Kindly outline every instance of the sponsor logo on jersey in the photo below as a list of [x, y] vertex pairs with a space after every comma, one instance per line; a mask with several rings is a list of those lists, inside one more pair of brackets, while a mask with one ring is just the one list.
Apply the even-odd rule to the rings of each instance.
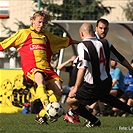
[[46, 45], [40, 44], [31, 44], [30, 46], [30, 50], [46, 50]]

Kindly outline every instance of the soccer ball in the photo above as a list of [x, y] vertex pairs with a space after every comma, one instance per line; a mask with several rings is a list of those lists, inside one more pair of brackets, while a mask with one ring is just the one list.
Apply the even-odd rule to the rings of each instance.
[[64, 110], [60, 103], [56, 102], [52, 102], [48, 104], [46, 108], [46, 113], [50, 120], [51, 119], [56, 118], [56, 119], [62, 116], [64, 111]]

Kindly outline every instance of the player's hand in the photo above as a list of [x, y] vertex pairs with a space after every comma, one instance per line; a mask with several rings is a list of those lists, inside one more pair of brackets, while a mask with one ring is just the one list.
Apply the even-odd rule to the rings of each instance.
[[71, 89], [69, 93], [68, 97], [73, 98], [74, 98], [77, 91], [77, 88], [75, 87], [71, 87]]

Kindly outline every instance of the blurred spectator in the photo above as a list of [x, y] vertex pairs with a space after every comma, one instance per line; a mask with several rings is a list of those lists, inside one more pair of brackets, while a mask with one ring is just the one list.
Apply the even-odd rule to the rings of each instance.
[[124, 83], [124, 76], [122, 72], [117, 66], [117, 61], [116, 61], [112, 59], [111, 58], [110, 65], [110, 74], [112, 78], [112, 88], [110, 92], [110, 94], [116, 97], [120, 97], [123, 93], [124, 87], [125, 86]]
[[73, 66], [75, 66], [73, 62], [76, 58], [76, 55], [73, 55], [71, 58], [64, 62], [56, 68], [61, 71], [63, 71], [69, 73], [69, 78], [68, 85], [64, 86], [63, 85], [63, 90], [62, 103], [64, 103], [67, 95], [68, 95], [69, 91], [70, 91], [70, 87], [74, 86], [76, 78], [77, 72], [77, 68]]
[[[123, 102], [128, 104], [129, 106], [133, 106], [133, 77], [128, 71], [124, 79], [125, 86], [123, 95], [120, 97], [120, 100], [123, 101]], [[112, 109], [115, 111], [115, 115], [122, 116], [127, 116], [128, 114], [126, 112], [122, 111], [118, 111], [118, 109], [114, 108]], [[131, 65], [133, 68], [133, 60], [131, 60]]]

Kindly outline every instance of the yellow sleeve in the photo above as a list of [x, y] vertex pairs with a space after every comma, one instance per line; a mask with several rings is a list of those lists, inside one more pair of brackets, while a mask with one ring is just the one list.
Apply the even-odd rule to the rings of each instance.
[[13, 47], [17, 49], [19, 49], [22, 45], [25, 40], [26, 39], [22, 36], [23, 30], [20, 30], [8, 38], [1, 42], [0, 43], [0, 47], [4, 48], [3, 49], [3, 50], [8, 48]]
[[70, 45], [70, 41], [72, 41], [67, 37], [63, 37], [57, 36], [53, 34], [52, 34], [49, 32], [46, 33], [46, 34], [50, 42], [50, 46], [52, 51], [55, 52], [61, 50], [61, 49], [69, 46]]

